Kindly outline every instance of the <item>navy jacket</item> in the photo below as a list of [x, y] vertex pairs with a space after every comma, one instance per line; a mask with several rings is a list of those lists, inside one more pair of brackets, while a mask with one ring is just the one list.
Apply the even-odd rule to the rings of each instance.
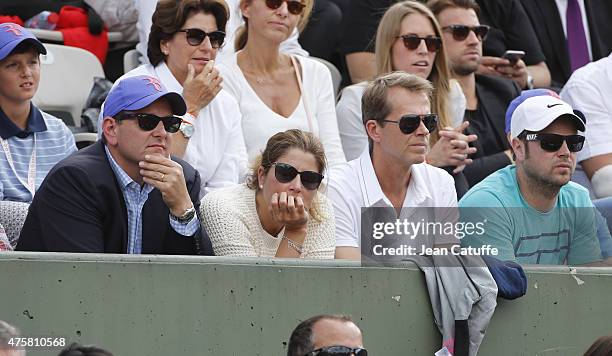
[[[99, 141], [94, 144], [70, 156], [57, 164], [49, 173], [36, 193], [32, 203], [18, 242], [17, 250], [28, 251], [82, 252], [99, 253], [126, 253], [128, 236], [126, 204], [105, 152], [103, 143]], [[163, 201], [160, 190], [152, 189], [142, 211], [142, 254], [203, 254], [212, 255], [212, 246], [207, 236], [199, 229], [193, 237], [181, 236], [172, 229], [169, 220], [169, 210]], [[182, 166], [189, 194], [196, 210], [199, 211], [199, 202], [200, 180], [199, 173], [185, 161], [172, 157]]]

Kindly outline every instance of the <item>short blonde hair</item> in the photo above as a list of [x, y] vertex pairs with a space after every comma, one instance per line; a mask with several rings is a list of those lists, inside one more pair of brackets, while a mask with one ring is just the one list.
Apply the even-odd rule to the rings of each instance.
[[[400, 34], [401, 24], [405, 17], [412, 14], [418, 14], [427, 18], [434, 29], [435, 35], [442, 38], [442, 33], [439, 24], [431, 10], [421, 3], [414, 1], [404, 1], [395, 4], [386, 11], [379, 24], [376, 36], [376, 45], [375, 54], [377, 75], [381, 75], [398, 69], [393, 67], [392, 58], [392, 49]], [[450, 93], [450, 72], [448, 66], [444, 45], [442, 45], [436, 54], [436, 56], [432, 70], [428, 78], [432, 82], [434, 89], [431, 99], [431, 104], [433, 111], [438, 115], [439, 119], [438, 128], [442, 128], [447, 126], [451, 126], [451, 120], [448, 108], [449, 104], [448, 100]], [[431, 134], [430, 141], [432, 145], [436, 143], [439, 138], [437, 130]]]

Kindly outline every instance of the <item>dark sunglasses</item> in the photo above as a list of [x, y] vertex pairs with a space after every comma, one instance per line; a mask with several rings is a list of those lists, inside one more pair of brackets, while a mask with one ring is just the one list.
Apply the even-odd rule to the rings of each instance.
[[182, 32], [186, 33], [186, 39], [188, 44], [192, 46], [197, 46], [201, 44], [207, 36], [209, 38], [212, 48], [219, 48], [223, 45], [226, 33], [222, 31], [213, 31], [208, 33], [200, 29], [194, 28], [187, 29], [179, 30], [176, 32]]
[[431, 36], [429, 37], [420, 37], [416, 35], [410, 34], [412, 35], [401, 35], [397, 38], [401, 38], [405, 47], [410, 50], [414, 50], [418, 48], [423, 40], [425, 42], [428, 52], [437, 52], [442, 45], [442, 41], [440, 37]]
[[285, 163], [277, 162], [272, 164], [275, 166], [275, 177], [279, 183], [288, 183], [292, 181], [299, 173], [301, 182], [304, 187], [309, 190], [316, 190], [320, 185], [324, 177], [323, 175], [317, 172], [311, 171], [304, 171], [300, 172], [292, 166]]
[[414, 132], [420, 126], [421, 120], [429, 132], [433, 132], [437, 128], [438, 118], [437, 114], [430, 114], [420, 115], [412, 114], [402, 116], [399, 121], [389, 120], [382, 120], [385, 122], [395, 123], [399, 124], [400, 131], [405, 134], [410, 134]]
[[328, 346], [330, 347], [325, 347], [309, 352], [303, 356], [367, 356], [368, 354], [367, 350], [362, 348], [352, 348], [344, 346]]
[[277, 9], [281, 6], [283, 2], [287, 2], [287, 8], [290, 13], [294, 15], [301, 15], [306, 5], [300, 2], [301, 1], [289, 0], [265, 0], [266, 4], [268, 8], [273, 9]]
[[489, 31], [489, 26], [483, 25], [476, 26], [456, 25], [451, 25], [442, 28], [442, 30], [446, 31], [450, 30], [453, 36], [454, 40], [459, 41], [464, 41], [469, 35], [472, 30], [480, 41], [484, 41]]
[[145, 131], [151, 131], [155, 129], [158, 125], [161, 120], [167, 133], [176, 133], [179, 129], [182, 122], [181, 118], [176, 116], [160, 117], [152, 114], [124, 112], [118, 115], [117, 120], [137, 120], [140, 128]]
[[564, 140], [567, 144], [568, 150], [571, 152], [576, 152], [580, 151], [583, 147], [585, 141], [585, 137], [580, 135], [568, 135], [566, 136], [557, 134], [543, 133], [532, 133], [524, 135], [524, 136], [527, 141], [539, 141], [542, 149], [549, 152], [556, 152], [562, 147]]

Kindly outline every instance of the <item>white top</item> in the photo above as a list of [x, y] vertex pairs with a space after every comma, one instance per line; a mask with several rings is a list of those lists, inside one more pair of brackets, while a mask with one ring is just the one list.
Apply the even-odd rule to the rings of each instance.
[[[344, 88], [336, 107], [339, 131], [343, 149], [347, 160], [357, 159], [368, 145], [367, 135], [362, 118], [362, 109], [361, 100], [367, 85], [367, 81]], [[449, 113], [454, 127], [459, 126], [463, 122], [466, 105], [466, 100], [459, 83], [455, 80], [450, 80], [449, 107]]]
[[[385, 195], [377, 179], [368, 149], [365, 149], [359, 158], [330, 170], [327, 196], [331, 201], [334, 208], [336, 223], [336, 246], [360, 247], [361, 235], [361, 207], [394, 207]], [[411, 177], [402, 207], [435, 207], [448, 208], [457, 206], [457, 199], [453, 178], [445, 171], [425, 163], [411, 165]], [[435, 221], [448, 221], [447, 217], [438, 217]]]
[[[216, 256], [257, 257], [274, 257], [284, 234], [284, 228], [277, 236], [273, 236], [266, 232], [261, 224], [257, 211], [255, 197], [257, 191], [249, 189], [245, 184], [228, 187], [208, 194], [201, 202], [201, 208], [202, 223], [210, 238]], [[333, 210], [324, 195], [317, 195], [319, 210], [324, 217], [320, 223], [312, 218], [307, 222], [307, 233], [303, 245], [304, 251], [300, 257], [318, 259], [333, 259], [335, 248], [334, 221]]]
[[572, 106], [575, 110], [579, 110], [585, 114], [586, 118], [585, 144], [582, 150], [578, 152], [577, 157], [578, 162], [585, 160], [594, 156], [612, 153], [612, 145], [610, 141], [612, 137], [612, 102], [608, 99], [612, 91], [612, 54], [597, 61], [588, 64], [576, 70], [565, 85], [560, 95], [562, 99]]
[[[238, 109], [238, 105], [232, 96], [222, 89], [213, 100], [199, 112], [194, 124], [194, 135], [189, 139], [183, 159], [193, 166], [199, 172], [201, 179], [201, 197], [214, 189], [237, 184], [247, 173], [247, 157], [240, 125], [241, 115]], [[140, 66], [125, 74], [116, 81], [114, 85], [124, 78], [141, 75], [150, 75], [158, 78], [168, 91], [176, 92], [182, 95], [183, 88], [170, 71], [164, 61], [155, 67], [149, 64]]]
[[[581, 13], [582, 22], [587, 44], [590, 59], [592, 62], [592, 51], [590, 33], [589, 29], [587, 15], [584, 0], [577, 0]], [[568, 4], [568, 0], [555, 0], [558, 10], [565, 37], [567, 38], [567, 22], [566, 15]]]
[[[148, 38], [152, 23], [152, 16], [155, 11], [157, 0], [134, 0], [139, 13], [137, 26], [139, 38], [139, 42], [136, 47], [137, 50], [141, 55], [140, 59], [141, 63], [149, 63], [147, 56]], [[225, 0], [228, 6], [230, 16], [226, 25], [226, 37], [224, 46], [221, 48], [217, 56], [216, 61], [221, 62], [229, 58], [235, 53], [234, 46], [235, 33], [240, 26], [244, 23], [239, 6], [239, 0]], [[281, 43], [280, 51], [296, 55], [305, 56], [310, 55], [301, 46], [298, 41], [299, 34], [296, 28], [288, 39]]]
[[253, 162], [257, 155], [262, 152], [269, 138], [276, 133], [292, 129], [300, 129], [304, 131], [310, 131], [309, 122], [304, 104], [306, 99], [309, 114], [313, 116], [310, 121], [312, 125], [312, 131], [322, 142], [330, 166], [346, 162], [343, 152], [338, 131], [336, 115], [334, 94], [330, 72], [323, 64], [313, 59], [296, 56], [302, 68], [303, 92], [300, 101], [292, 114], [287, 118], [278, 114], [268, 107], [259, 97], [246, 79], [237, 63], [237, 58], [235, 54], [231, 59], [223, 63], [219, 64], [218, 68], [224, 79], [223, 85], [235, 98], [238, 102], [243, 116], [242, 121], [242, 126], [249, 162]]

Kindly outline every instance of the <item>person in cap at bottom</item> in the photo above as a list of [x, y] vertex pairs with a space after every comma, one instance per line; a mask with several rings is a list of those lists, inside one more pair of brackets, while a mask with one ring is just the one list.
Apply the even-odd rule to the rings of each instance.
[[196, 214], [199, 204], [200, 177], [196, 170], [184, 161], [169, 156], [173, 135], [180, 127], [181, 119], [174, 115], [183, 115], [186, 110], [185, 102], [178, 93], [168, 92], [157, 78], [149, 76], [135, 76], [123, 80], [110, 91], [104, 106], [103, 136], [101, 140], [62, 161], [51, 170], [32, 202], [16, 250], [37, 251], [147, 254], [212, 254], [210, 242], [202, 237], [200, 222]]
[[467, 235], [460, 243], [464, 246], [479, 247], [489, 245], [498, 249], [498, 259], [526, 264], [610, 265], [610, 259], [603, 261], [596, 233], [595, 212], [587, 190], [570, 180], [576, 164], [576, 153], [582, 149], [586, 138], [577, 132], [585, 132], [585, 120], [575, 113], [571, 106], [554, 96], [545, 95], [527, 98], [515, 108], [511, 118], [511, 143], [516, 164], [505, 167], [492, 174], [471, 189], [459, 202], [462, 218], [473, 222], [484, 221], [484, 233]]

